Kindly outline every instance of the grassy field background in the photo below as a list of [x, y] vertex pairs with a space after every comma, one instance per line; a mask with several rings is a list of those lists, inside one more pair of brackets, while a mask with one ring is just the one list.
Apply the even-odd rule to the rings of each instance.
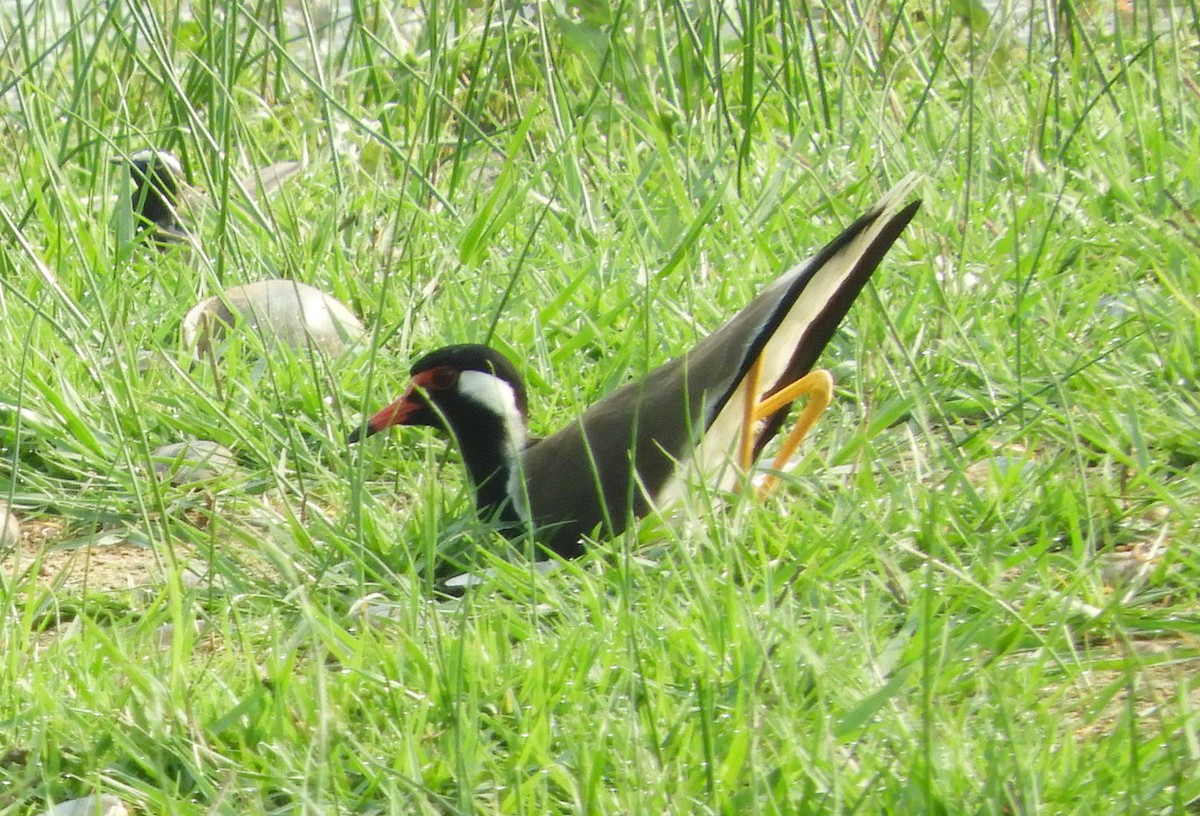
[[[23, 538], [0, 555], [0, 814], [40, 813], [50, 802], [107, 792], [141, 813], [1188, 813], [1200, 808], [1200, 501], [1200, 18], [1194, 3], [1048, 3], [1016, 8], [952, 3], [651, 3], [236, 5], [6, 3], [0, 57], [0, 496], [20, 517]], [[485, 557], [496, 542], [473, 516], [455, 455], [434, 435], [406, 429], [351, 449], [343, 440], [358, 417], [399, 393], [414, 355], [449, 342], [489, 341], [513, 355], [532, 383], [534, 433], [553, 431], [598, 396], [690, 347], [781, 271], [823, 245], [883, 190], [917, 170], [924, 205], [822, 358], [840, 386], [801, 463], [767, 503], [694, 494], [676, 512], [547, 577], [516, 566], [459, 602], [438, 601], [433, 581], [452, 562]], [[370, 327], [370, 343], [338, 359], [235, 347], [220, 366], [193, 365], [177, 336], [184, 311], [223, 286], [272, 277], [298, 278], [342, 298]], [[147, 145], [173, 150], [213, 204], [195, 223], [202, 250], [161, 253], [128, 240], [127, 181], [111, 161]], [[216, 440], [237, 452], [239, 472], [193, 490], [148, 476], [154, 447], [191, 438]], [[303, 158], [306, 170], [257, 204], [237, 185], [256, 165]]]

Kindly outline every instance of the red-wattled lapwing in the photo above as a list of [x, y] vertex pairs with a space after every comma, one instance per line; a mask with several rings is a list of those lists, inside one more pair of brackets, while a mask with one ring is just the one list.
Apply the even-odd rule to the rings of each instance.
[[432, 352], [411, 366], [412, 383], [403, 395], [350, 433], [350, 443], [394, 425], [426, 425], [448, 430], [456, 440], [474, 488], [480, 514], [504, 522], [506, 532], [516, 536], [531, 522], [545, 546], [568, 559], [582, 553], [581, 537], [599, 528], [602, 534], [620, 535], [631, 517], [640, 517], [675, 498], [691, 474], [699, 474], [717, 489], [732, 489], [784, 423], [791, 402], [804, 395], [809, 401], [774, 463], [777, 469], [787, 461], [831, 399], [833, 382], [827, 371], [813, 371], [814, 363], [874, 270], [917, 211], [921, 202], [904, 203], [915, 180], [909, 177], [811, 259], [787, 272], [691, 351], [611, 393], [557, 433], [538, 441], [526, 437], [527, 401], [523, 380], [514, 365], [499, 352], [482, 345], [454, 345]]
[[[134, 218], [136, 235], [141, 236], [148, 233], [150, 240], [161, 248], [188, 243], [193, 239], [187, 223], [187, 218], [215, 205], [200, 192], [185, 183], [182, 164], [176, 156], [165, 150], [143, 149], [113, 161], [128, 165], [131, 183], [130, 208]], [[232, 181], [235, 188], [242, 190], [248, 203], [253, 205], [258, 195], [271, 194], [304, 166], [300, 161], [286, 160], [256, 169], [246, 177]]]
[[180, 217], [182, 167], [178, 159], [169, 152], [143, 149], [128, 156], [128, 163], [131, 183], [130, 208], [134, 216], [136, 234], [140, 236], [149, 231], [152, 241], [162, 247], [187, 242], [190, 234]]

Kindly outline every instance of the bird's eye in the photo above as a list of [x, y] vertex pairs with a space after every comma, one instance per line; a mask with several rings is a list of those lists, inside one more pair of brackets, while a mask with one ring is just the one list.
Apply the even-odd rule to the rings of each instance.
[[459, 373], [456, 369], [449, 367], [439, 367], [431, 370], [429, 381], [432, 388], [436, 390], [445, 390], [454, 386], [459, 378]]

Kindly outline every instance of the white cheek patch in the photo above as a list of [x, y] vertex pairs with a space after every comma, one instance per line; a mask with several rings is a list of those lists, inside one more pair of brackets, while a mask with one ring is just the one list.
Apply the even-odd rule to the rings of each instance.
[[517, 405], [514, 390], [507, 382], [491, 374], [479, 371], [469, 370], [461, 372], [457, 386], [459, 394], [493, 412], [502, 419], [509, 439], [517, 451], [525, 447], [525, 422]]
[[506, 491], [513, 507], [524, 521], [528, 521], [527, 502], [524, 497], [523, 480], [520, 457], [521, 451], [526, 445], [526, 434], [525, 421], [517, 405], [514, 391], [506, 381], [485, 372], [469, 370], [461, 372], [456, 389], [460, 395], [484, 407], [501, 418], [505, 429], [507, 470]]
[[179, 160], [171, 153], [149, 149], [139, 149], [129, 155], [129, 161], [133, 162], [140, 161], [145, 161], [149, 163], [157, 162], [164, 166], [169, 174], [176, 180], [182, 179], [184, 175], [182, 166]]

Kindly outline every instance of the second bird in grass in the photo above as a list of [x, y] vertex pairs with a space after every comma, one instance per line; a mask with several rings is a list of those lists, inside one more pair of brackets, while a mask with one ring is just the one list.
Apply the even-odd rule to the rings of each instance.
[[689, 478], [698, 475], [714, 488], [731, 490], [781, 427], [795, 398], [806, 395], [808, 404], [775, 463], [784, 464], [831, 398], [832, 381], [827, 372], [813, 370], [814, 363], [872, 273], [917, 211], [921, 202], [904, 203], [914, 183], [909, 177], [808, 261], [788, 271], [691, 351], [611, 393], [551, 437], [532, 441], [527, 435], [527, 397], [524, 382], [513, 363], [496, 350], [480, 345], [453, 345], [421, 357], [411, 368], [412, 383], [404, 394], [351, 433], [350, 442], [395, 425], [426, 425], [447, 430], [456, 440], [475, 491], [479, 514], [502, 522], [508, 535], [518, 536], [532, 524], [545, 546], [566, 558], [583, 552], [582, 537], [599, 529], [601, 535], [620, 535], [630, 521], [676, 498]]
[[[130, 209], [134, 219], [134, 231], [139, 236], [147, 234], [154, 243], [163, 248], [192, 241], [193, 232], [188, 222], [198, 220], [205, 212], [215, 210], [216, 204], [209, 197], [186, 183], [182, 164], [176, 156], [165, 150], [141, 149], [125, 157], [114, 159], [115, 163], [128, 165], [131, 185]], [[241, 208], [252, 213], [259, 197], [272, 194], [287, 180], [304, 168], [300, 161], [286, 160], [255, 169], [245, 177], [232, 179], [232, 189], [243, 191]]]
[[183, 171], [179, 160], [170, 152], [144, 149], [131, 154], [127, 159], [132, 186], [130, 197], [130, 209], [134, 216], [136, 234], [141, 235], [149, 231], [152, 241], [162, 247], [188, 242], [190, 233], [181, 218], [181, 182]]

